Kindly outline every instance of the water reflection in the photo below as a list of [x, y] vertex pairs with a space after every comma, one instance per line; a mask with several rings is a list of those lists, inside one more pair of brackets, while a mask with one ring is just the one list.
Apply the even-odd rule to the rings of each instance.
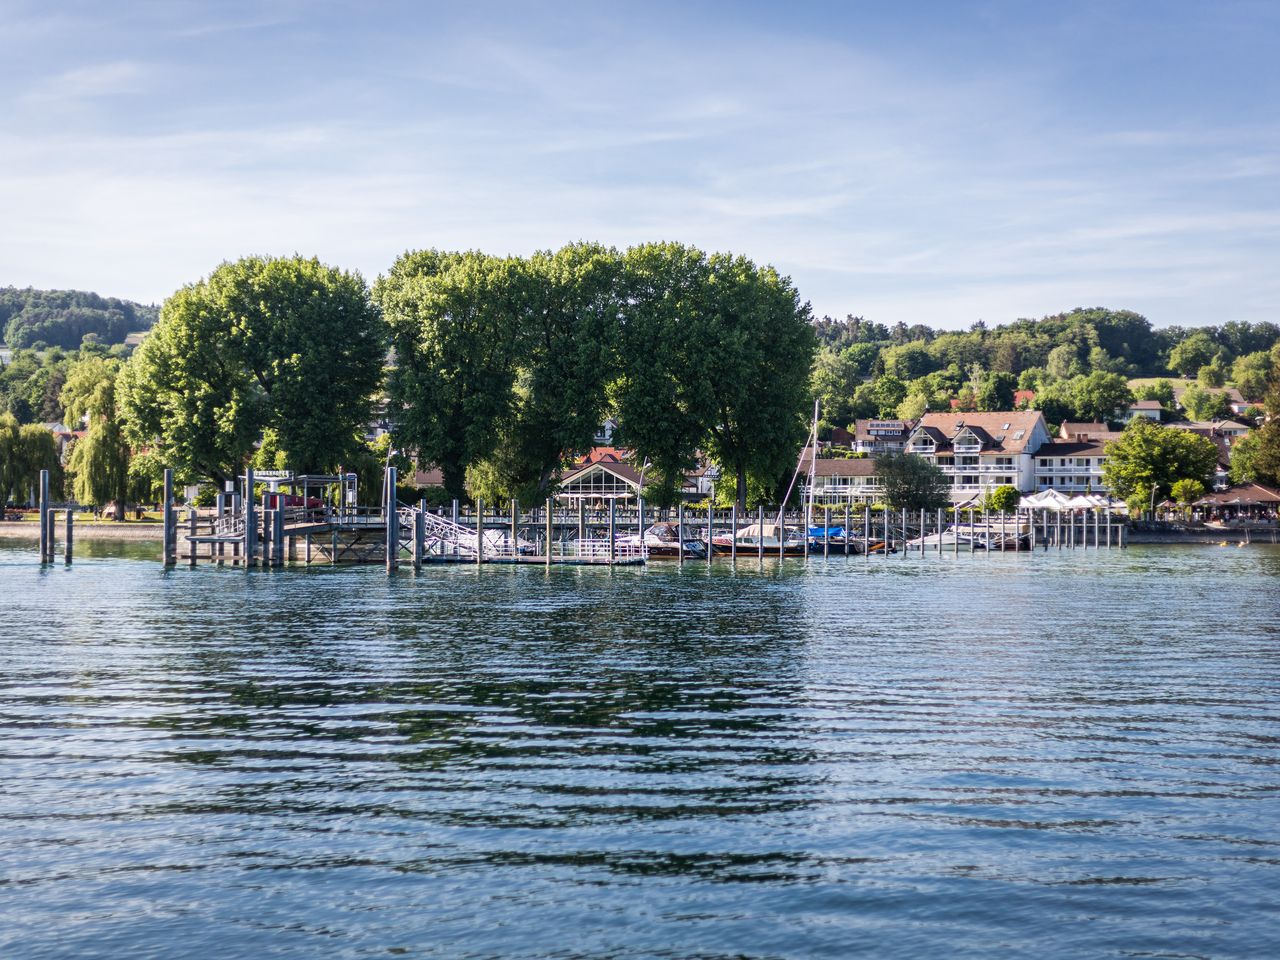
[[[440, 568], [390, 578], [366, 568], [277, 573], [203, 569], [164, 572], [130, 546], [41, 572], [25, 554], [0, 549], [0, 724], [0, 823], [7, 859], [0, 910], [0, 956], [169, 955], [198, 940], [206, 956], [407, 953], [448, 956], [817, 956], [1023, 953], [1265, 955], [1275, 920], [1256, 905], [1279, 900], [1275, 765], [1280, 734], [1279, 551], [1137, 550], [1024, 557], [832, 558], [829, 562], [625, 570]], [[1221, 608], [1224, 581], [1254, 584], [1252, 601], [1234, 605], [1230, 628], [1205, 636], [1206, 611]]]

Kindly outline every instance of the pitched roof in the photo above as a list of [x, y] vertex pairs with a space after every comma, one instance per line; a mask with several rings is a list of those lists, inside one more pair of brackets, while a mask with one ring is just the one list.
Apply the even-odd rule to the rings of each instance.
[[[1213, 394], [1224, 394], [1230, 402], [1244, 403], [1245, 401], [1238, 389], [1227, 387], [1201, 387], [1207, 392]], [[1173, 391], [1175, 402], [1180, 403], [1182, 396], [1191, 384], [1176, 386]]]
[[[875, 475], [875, 460], [871, 458], [855, 458], [851, 459], [827, 458], [819, 458], [816, 462], [814, 469], [814, 477], [869, 477]], [[809, 460], [803, 460], [801, 466], [803, 474], [807, 474], [809, 467]]]
[[882, 419], [859, 419], [855, 421], [854, 428], [855, 438], [860, 442], [872, 442], [878, 439], [905, 440], [913, 428], [915, 421], [890, 418]]
[[1037, 457], [1094, 456], [1105, 456], [1105, 443], [1097, 441], [1057, 441], [1043, 445], [1035, 452]]
[[1129, 405], [1128, 409], [1133, 410], [1159, 410], [1163, 408], [1159, 400], [1147, 400], [1136, 400]]
[[1023, 453], [1031, 441], [1037, 426], [1044, 423], [1042, 413], [1034, 411], [969, 412], [927, 413], [921, 419], [919, 428], [928, 430], [938, 443], [934, 430], [943, 437], [948, 445], [953, 437], [964, 427], [968, 427], [978, 435], [978, 430], [984, 432], [993, 444], [992, 452], [1011, 453]]
[[626, 482], [638, 485], [640, 481], [640, 473], [628, 464], [604, 460], [585, 464], [571, 471], [560, 478], [560, 484], [564, 485], [579, 479], [591, 471], [597, 469], [610, 473]]
[[1098, 422], [1068, 422], [1063, 423], [1060, 428], [1060, 434], [1063, 439], [1082, 440], [1119, 437], [1119, 433], [1113, 430], [1106, 424]]
[[1242, 505], [1257, 504], [1280, 504], [1280, 491], [1257, 483], [1248, 483], [1230, 487], [1225, 490], [1209, 494], [1197, 502], [1197, 505], [1225, 505], [1238, 503]]

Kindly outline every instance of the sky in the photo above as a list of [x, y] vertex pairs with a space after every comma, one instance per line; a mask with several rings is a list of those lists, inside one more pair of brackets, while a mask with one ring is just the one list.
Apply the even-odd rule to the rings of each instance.
[[519, 255], [584, 239], [619, 246], [666, 239], [747, 255], [790, 276], [815, 313], [966, 329], [1092, 305], [1137, 310], [1158, 325], [1280, 319], [1280, 4], [1269, 2], [731, 2], [456, 3], [404, 2], [38, 2], [0, 1], [0, 285], [76, 288], [153, 303], [241, 255], [304, 253], [375, 279], [405, 250], [432, 247]]

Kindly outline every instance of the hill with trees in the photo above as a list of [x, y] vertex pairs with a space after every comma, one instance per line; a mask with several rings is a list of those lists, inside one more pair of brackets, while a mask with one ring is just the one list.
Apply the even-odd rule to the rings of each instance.
[[69, 350], [77, 350], [86, 340], [107, 346], [123, 343], [129, 333], [151, 328], [158, 317], [158, 307], [82, 291], [68, 290], [39, 290], [28, 288], [0, 287], [0, 339], [12, 349], [59, 347]]
[[846, 426], [857, 417], [917, 417], [928, 409], [996, 410], [1026, 405], [1042, 411], [1048, 421], [1109, 419], [1116, 408], [1134, 398], [1166, 400], [1167, 384], [1130, 385], [1131, 378], [1194, 377], [1205, 391], [1234, 385], [1248, 401], [1262, 401], [1274, 349], [1280, 341], [1280, 327], [1273, 323], [1232, 322], [1199, 328], [1155, 327], [1144, 317], [1131, 311], [1097, 307], [1077, 309], [1035, 320], [1023, 319], [991, 328], [979, 321], [967, 331], [937, 330], [922, 324], [890, 326], [851, 316], [841, 321], [824, 317], [813, 324], [821, 347], [812, 369], [811, 384], [827, 426]]

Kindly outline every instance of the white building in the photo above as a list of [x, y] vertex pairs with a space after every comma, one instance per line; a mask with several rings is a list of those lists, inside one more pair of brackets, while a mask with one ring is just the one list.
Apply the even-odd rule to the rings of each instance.
[[1038, 411], [980, 412], [926, 413], [907, 439], [906, 452], [917, 454], [936, 464], [951, 480], [953, 502], [964, 502], [976, 496], [982, 496], [1000, 486], [1011, 485], [1026, 493], [1036, 489], [1034, 455], [1042, 446], [1052, 441], [1042, 414]]
[[1102, 479], [1102, 467], [1106, 459], [1105, 444], [1099, 441], [1082, 441], [1078, 442], [1057, 442], [1041, 446], [1035, 453], [1035, 488], [1037, 492], [1052, 489], [1069, 495], [1089, 493], [1107, 494], [1107, 488]]
[[876, 454], [888, 452], [902, 452], [915, 423], [909, 420], [872, 420], [860, 419], [855, 421], [853, 448], [854, 452], [868, 454]]

